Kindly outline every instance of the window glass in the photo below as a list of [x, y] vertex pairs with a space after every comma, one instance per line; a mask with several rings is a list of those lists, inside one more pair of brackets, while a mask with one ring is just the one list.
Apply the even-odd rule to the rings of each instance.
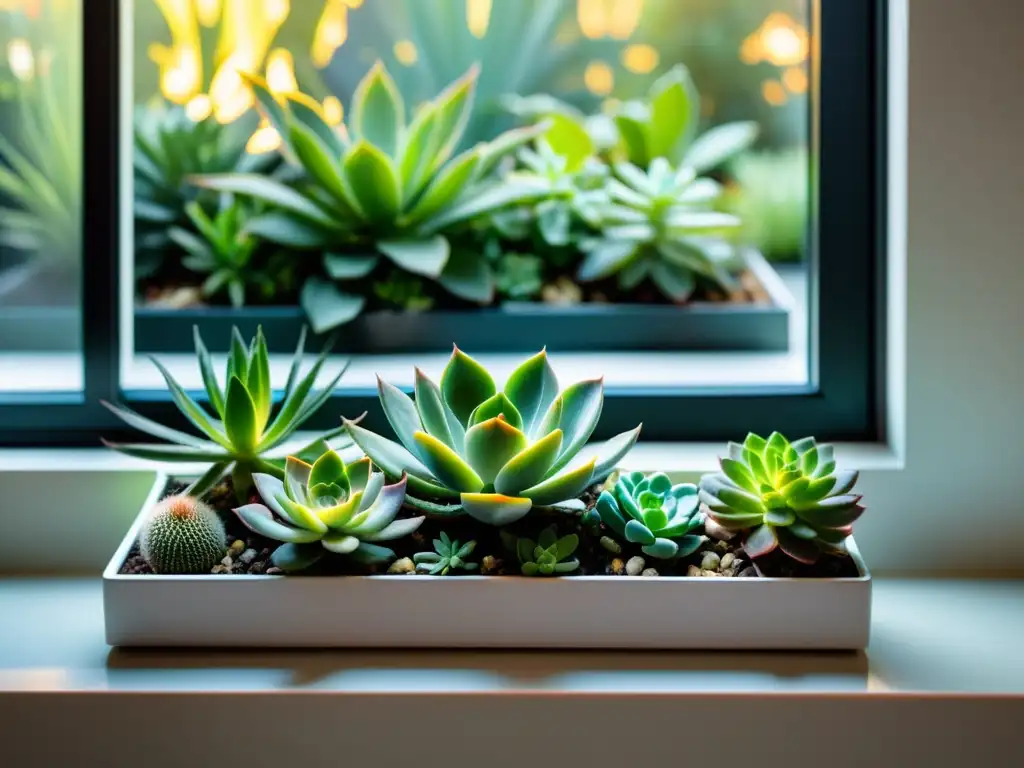
[[[195, 323], [213, 348], [225, 350], [233, 323], [250, 332], [261, 324], [277, 352], [286, 352], [303, 323], [341, 333], [338, 350], [363, 354], [345, 379], [352, 386], [372, 385], [383, 354], [406, 353], [438, 369], [452, 340], [474, 351], [509, 357], [546, 345], [577, 373], [607, 374], [610, 386], [740, 387], [809, 384], [808, 279], [812, 41], [809, 0], [135, 0], [133, 24], [134, 190], [134, 350], [161, 353], [185, 372]], [[472, 109], [439, 117], [437, 132], [416, 133], [428, 117], [456, 98], [467, 79], [474, 81]], [[159, 386], [159, 378], [142, 356], [124, 371], [128, 388]], [[550, 131], [497, 158], [521, 129], [543, 123]], [[282, 136], [281, 127], [297, 123], [299, 136]], [[506, 189], [521, 181], [520, 198]], [[486, 146], [476, 160], [464, 153]]]
[[80, 390], [82, 384], [80, 282], [82, 259], [81, 227], [82, 165], [81, 3], [73, 0], [8, 0], [0, 3], [0, 393]]

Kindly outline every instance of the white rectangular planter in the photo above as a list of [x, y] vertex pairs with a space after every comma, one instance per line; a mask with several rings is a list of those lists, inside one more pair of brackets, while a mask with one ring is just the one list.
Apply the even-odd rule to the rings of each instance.
[[117, 646], [347, 647], [447, 647], [679, 649], [790, 649], [853, 650], [867, 646], [870, 621], [870, 576], [852, 540], [850, 549], [861, 576], [835, 579], [639, 577], [592, 576], [544, 578], [471, 576], [447, 577], [411, 576], [313, 577], [218, 575], [174, 576], [118, 574], [138, 534], [146, 512], [164, 490], [166, 478], [159, 476], [149, 499], [104, 572], [104, 603], [107, 643]]

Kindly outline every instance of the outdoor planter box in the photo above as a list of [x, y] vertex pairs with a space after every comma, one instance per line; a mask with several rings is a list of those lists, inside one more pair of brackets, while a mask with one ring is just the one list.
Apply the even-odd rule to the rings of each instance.
[[[557, 306], [534, 302], [507, 302], [497, 308], [411, 312], [373, 312], [362, 316], [342, 328], [334, 350], [346, 353], [394, 353], [449, 352], [453, 342], [463, 349], [499, 352], [533, 352], [545, 346], [551, 351], [681, 350], [786, 351], [789, 345], [789, 316], [794, 300], [776, 271], [758, 252], [746, 253], [747, 265], [771, 298], [767, 303], [696, 302], [685, 306], [625, 304]], [[135, 308], [135, 349], [140, 352], [190, 352], [194, 349], [193, 326], [198, 325], [205, 338], [230, 338], [231, 326], [237, 326], [246, 339], [255, 335], [257, 326], [262, 326], [270, 351], [290, 354], [306, 319], [299, 306], [280, 307], [159, 309], [142, 306]], [[327, 338], [315, 339], [311, 350]]]
[[303, 576], [201, 575], [192, 576], [122, 575], [118, 573], [138, 536], [145, 515], [164, 491], [168, 478], [159, 474], [146, 504], [104, 572], [104, 602], [107, 643], [118, 646], [335, 647], [446, 647], [801, 650], [858, 650], [868, 645], [871, 578], [855, 546], [849, 548], [861, 574], [855, 578], [821, 579], [588, 576], [547, 578], [508, 576], [433, 577], [420, 575], [311, 577]]

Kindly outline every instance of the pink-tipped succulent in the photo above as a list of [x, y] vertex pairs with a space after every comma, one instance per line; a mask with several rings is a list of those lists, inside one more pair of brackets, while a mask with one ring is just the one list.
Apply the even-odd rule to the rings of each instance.
[[562, 391], [544, 351], [528, 359], [511, 374], [503, 390], [499, 392], [490, 374], [477, 362], [456, 347], [444, 371], [439, 386], [417, 370], [414, 400], [397, 388], [380, 380], [378, 388], [383, 409], [401, 444], [393, 442], [348, 421], [348, 433], [364, 453], [391, 477], [407, 473], [411, 505], [431, 510], [430, 499], [448, 501], [451, 508], [493, 525], [506, 525], [525, 516], [532, 507], [574, 503], [585, 488], [608, 475], [636, 441], [641, 427], [621, 434], [592, 449], [585, 447], [599, 420], [603, 402], [602, 380], [581, 381]]
[[853, 524], [864, 511], [859, 494], [850, 493], [859, 478], [856, 471], [837, 471], [832, 445], [818, 443], [811, 437], [791, 442], [775, 431], [766, 439], [750, 433], [743, 444], [729, 443], [729, 456], [721, 459], [722, 472], [703, 476], [700, 485], [700, 498], [707, 518], [725, 529], [745, 533], [744, 548], [751, 558], [766, 555], [778, 547], [789, 557], [804, 563], [815, 563], [821, 552], [843, 552]]

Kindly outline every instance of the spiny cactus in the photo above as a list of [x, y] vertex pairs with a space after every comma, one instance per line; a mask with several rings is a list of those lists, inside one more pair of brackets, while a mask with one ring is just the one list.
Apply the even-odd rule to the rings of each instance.
[[197, 574], [206, 573], [223, 558], [227, 547], [224, 525], [214, 510], [196, 498], [184, 494], [165, 498], [157, 504], [143, 526], [140, 538], [141, 554], [156, 573], [169, 574]]

